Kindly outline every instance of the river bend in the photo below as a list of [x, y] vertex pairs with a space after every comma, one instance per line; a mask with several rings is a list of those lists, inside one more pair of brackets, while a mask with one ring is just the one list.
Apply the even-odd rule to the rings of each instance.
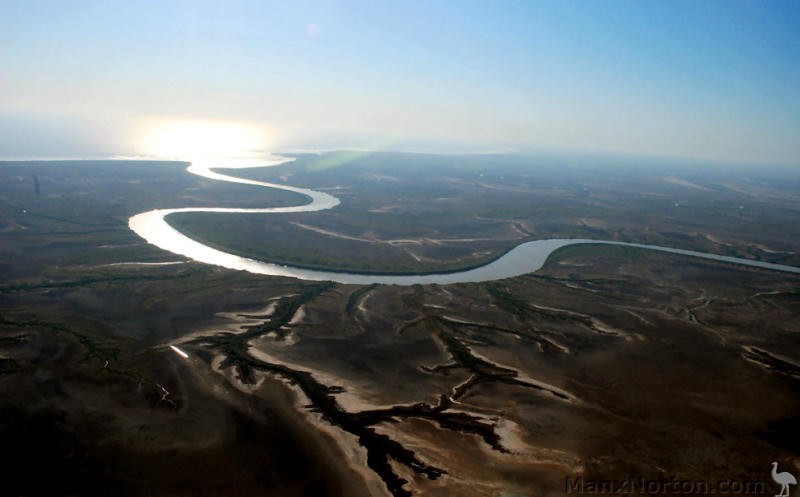
[[[518, 245], [500, 257], [482, 266], [464, 271], [408, 275], [369, 274], [316, 270], [277, 264], [247, 258], [213, 248], [203, 244], [182, 233], [166, 222], [166, 216], [175, 213], [202, 212], [231, 213], [267, 213], [272, 214], [320, 211], [336, 207], [340, 202], [337, 198], [326, 193], [309, 189], [247, 179], [220, 173], [205, 165], [193, 164], [187, 170], [192, 173], [211, 179], [289, 191], [301, 194], [309, 198], [310, 202], [298, 206], [254, 209], [209, 207], [157, 209], [135, 215], [129, 219], [129, 227], [138, 235], [149, 243], [169, 252], [200, 262], [263, 275], [282, 276], [315, 281], [331, 281], [347, 284], [391, 284], [402, 285], [425, 284], [446, 284], [497, 280], [534, 272], [541, 268], [552, 253], [562, 247], [579, 244], [604, 244], [638, 248], [785, 272], [800, 274], [800, 268], [784, 265], [681, 249], [615, 241], [584, 239], [550, 239], [525, 242]], [[215, 169], [237, 169], [242, 167], [215, 167]], [[284, 160], [270, 165], [276, 165], [287, 161]]]

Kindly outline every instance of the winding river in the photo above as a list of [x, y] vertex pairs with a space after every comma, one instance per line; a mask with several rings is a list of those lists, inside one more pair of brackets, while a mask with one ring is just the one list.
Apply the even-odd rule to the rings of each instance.
[[[551, 239], [531, 241], [518, 245], [497, 259], [477, 268], [456, 272], [407, 275], [364, 274], [315, 270], [270, 263], [239, 256], [209, 247], [178, 231], [166, 222], [165, 217], [174, 213], [203, 212], [232, 213], [268, 213], [272, 214], [319, 211], [334, 208], [341, 202], [335, 197], [323, 192], [302, 188], [252, 180], [224, 174], [215, 171], [206, 165], [192, 164], [187, 171], [211, 179], [283, 190], [302, 194], [310, 198], [310, 203], [289, 207], [249, 209], [212, 207], [159, 209], [137, 214], [129, 219], [129, 227], [147, 242], [164, 250], [201, 262], [236, 270], [242, 270], [257, 274], [292, 277], [305, 280], [328, 281], [349, 284], [391, 284], [402, 285], [425, 284], [443, 284], [492, 281], [538, 271], [554, 251], [565, 246], [579, 244], [604, 244], [631, 247], [719, 261], [767, 269], [800, 274], [800, 268], [796, 267], [687, 250], [624, 242], [584, 239]], [[214, 169], [236, 169], [246, 167], [266, 167], [262, 166], [215, 166]], [[269, 165], [277, 165], [288, 161], [283, 160]]]

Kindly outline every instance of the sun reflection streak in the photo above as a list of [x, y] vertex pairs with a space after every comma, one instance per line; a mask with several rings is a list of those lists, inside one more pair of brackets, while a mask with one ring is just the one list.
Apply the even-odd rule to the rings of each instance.
[[185, 359], [189, 359], [189, 355], [185, 352], [179, 348], [173, 345], [168, 346], [177, 354], [184, 358]]

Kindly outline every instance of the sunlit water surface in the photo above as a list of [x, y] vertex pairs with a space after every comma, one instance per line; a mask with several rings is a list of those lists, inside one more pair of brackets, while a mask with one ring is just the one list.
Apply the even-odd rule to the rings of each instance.
[[[165, 217], [174, 213], [204, 212], [219, 213], [250, 213], [273, 214], [320, 211], [336, 207], [340, 202], [337, 198], [326, 193], [303, 188], [264, 182], [223, 174], [211, 169], [210, 164], [202, 161], [194, 161], [187, 171], [211, 179], [289, 191], [302, 194], [309, 198], [309, 202], [298, 206], [254, 209], [209, 207], [158, 209], [138, 214], [130, 218], [129, 227], [146, 241], [164, 250], [204, 263], [257, 274], [291, 277], [305, 280], [322, 281], [331, 281], [348, 284], [371, 284], [375, 283], [403, 285], [424, 284], [443, 284], [492, 281], [534, 272], [541, 268], [552, 253], [562, 247], [578, 244], [604, 244], [639, 248], [774, 270], [800, 274], [800, 268], [733, 257], [665, 247], [613, 241], [582, 239], [550, 239], [525, 242], [515, 247], [497, 259], [482, 266], [464, 271], [418, 275], [392, 275], [322, 271], [276, 264], [243, 257], [207, 246], [178, 231], [166, 222]], [[286, 158], [269, 164], [256, 166], [251, 163], [223, 166], [214, 166], [214, 169], [236, 169], [254, 167], [266, 167], [286, 163]]]

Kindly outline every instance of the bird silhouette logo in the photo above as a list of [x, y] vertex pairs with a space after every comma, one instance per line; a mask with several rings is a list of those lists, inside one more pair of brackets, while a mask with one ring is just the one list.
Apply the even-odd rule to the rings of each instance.
[[775, 495], [775, 497], [789, 497], [789, 485], [796, 485], [797, 481], [793, 475], [787, 472], [777, 473], [777, 462], [773, 462], [771, 475], [774, 481], [780, 485], [781, 485], [781, 489], [780, 493]]

